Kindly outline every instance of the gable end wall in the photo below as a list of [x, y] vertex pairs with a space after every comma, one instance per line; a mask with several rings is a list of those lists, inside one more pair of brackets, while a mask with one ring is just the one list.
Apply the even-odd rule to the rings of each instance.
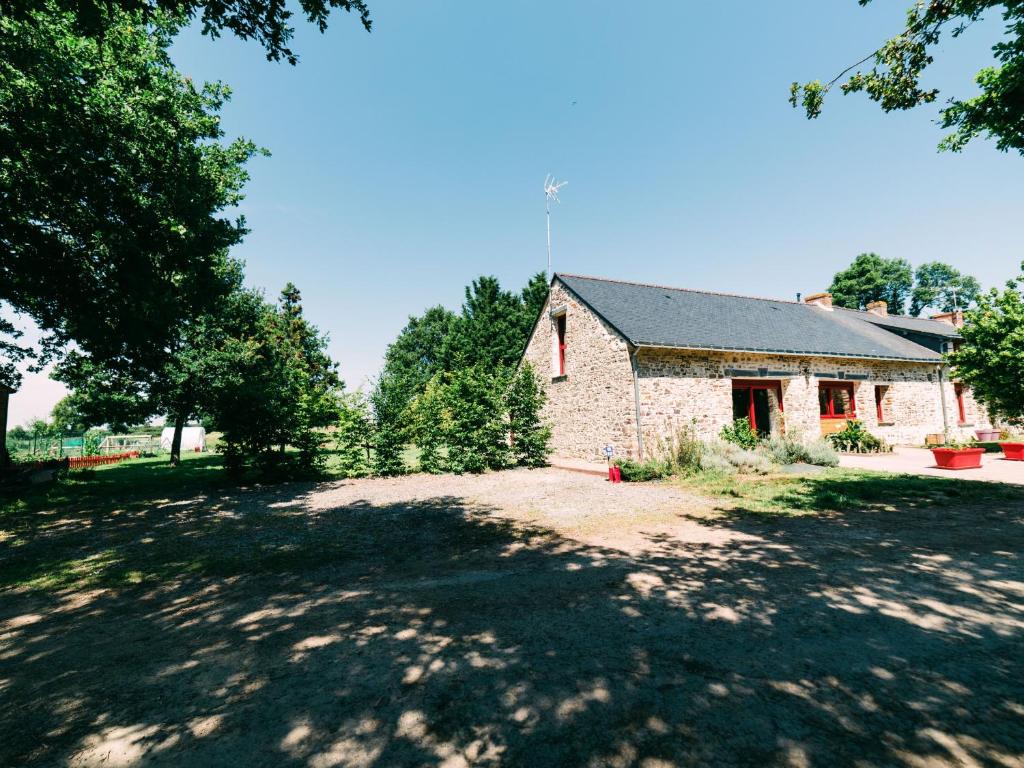
[[[551, 445], [554, 455], [584, 459], [604, 459], [601, 450], [604, 445], [613, 444], [617, 456], [633, 456], [636, 452], [635, 408], [632, 372], [627, 343], [620, 334], [593, 312], [557, 279], [524, 353], [524, 359], [531, 363], [547, 396], [543, 417], [552, 429]], [[553, 369], [553, 348], [556, 332], [551, 310], [566, 309], [566, 377], [555, 381], [558, 371]]]

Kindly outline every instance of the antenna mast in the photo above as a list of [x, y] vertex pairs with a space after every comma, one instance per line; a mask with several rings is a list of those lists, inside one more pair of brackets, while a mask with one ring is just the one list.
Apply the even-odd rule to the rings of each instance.
[[544, 188], [546, 203], [547, 243], [547, 276], [549, 280], [552, 275], [551, 227], [550, 212], [550, 205], [552, 201], [556, 203], [560, 202], [558, 195], [560, 189], [567, 185], [568, 181], [556, 182], [555, 177], [550, 174], [545, 177]]

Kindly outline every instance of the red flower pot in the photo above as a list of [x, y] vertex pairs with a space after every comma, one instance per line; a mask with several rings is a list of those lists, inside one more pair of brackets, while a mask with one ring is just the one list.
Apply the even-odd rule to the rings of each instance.
[[938, 468], [947, 469], [960, 469], [981, 468], [981, 457], [985, 452], [983, 448], [932, 448], [932, 452]]
[[1020, 461], [1024, 461], [1024, 442], [1001, 442], [1000, 445], [1006, 460]]

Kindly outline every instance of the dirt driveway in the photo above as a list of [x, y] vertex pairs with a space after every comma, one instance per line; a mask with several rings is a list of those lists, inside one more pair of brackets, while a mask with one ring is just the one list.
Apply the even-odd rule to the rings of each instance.
[[611, 486], [593, 477], [545, 469], [479, 477], [424, 477], [300, 486], [154, 502], [101, 517], [60, 510], [22, 546], [65, 537], [100, 573], [91, 589], [0, 591], [0, 765], [350, 766], [479, 765], [568, 766], [1024, 766], [1024, 530], [1020, 504], [769, 519], [717, 512], [705, 501], [664, 486]]

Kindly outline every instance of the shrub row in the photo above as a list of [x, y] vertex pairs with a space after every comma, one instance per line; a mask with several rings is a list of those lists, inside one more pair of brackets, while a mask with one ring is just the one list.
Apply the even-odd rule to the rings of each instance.
[[615, 461], [621, 470], [623, 480], [629, 482], [649, 481], [670, 476], [705, 472], [767, 474], [781, 466], [799, 463], [832, 467], [838, 465], [838, 455], [832, 445], [824, 439], [805, 443], [794, 436], [780, 436], [761, 441], [745, 419], [740, 419], [722, 430], [720, 439], [702, 442], [691, 424], [678, 429], [668, 438], [660, 440], [655, 447], [655, 457], [642, 462], [625, 459]]

